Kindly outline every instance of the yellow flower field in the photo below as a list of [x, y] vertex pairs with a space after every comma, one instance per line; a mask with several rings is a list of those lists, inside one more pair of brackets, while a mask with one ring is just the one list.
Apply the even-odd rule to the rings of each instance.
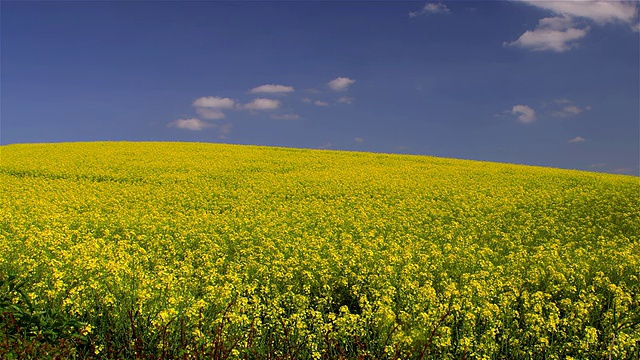
[[19, 358], [21, 354], [52, 354], [63, 339], [70, 357], [120, 358], [427, 359], [541, 359], [634, 358], [640, 351], [640, 179], [636, 177], [418, 156], [193, 143], [95, 143], [9, 145], [0, 147], [0, 357]]

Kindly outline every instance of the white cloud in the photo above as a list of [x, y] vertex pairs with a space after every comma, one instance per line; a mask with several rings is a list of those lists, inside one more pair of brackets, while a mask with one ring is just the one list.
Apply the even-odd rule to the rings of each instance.
[[586, 141], [587, 140], [579, 136], [576, 137], [569, 140], [568, 139], [568, 143], [577, 143]]
[[202, 97], [195, 100], [192, 105], [198, 107], [212, 108], [223, 109], [229, 109], [233, 108], [235, 103], [232, 99], [228, 98], [224, 98], [209, 96], [211, 97]]
[[313, 102], [316, 106], [321, 106], [326, 107], [324, 106], [329, 106], [329, 103], [324, 101], [317, 100]]
[[547, 10], [557, 16], [541, 19], [534, 30], [527, 31], [514, 42], [505, 42], [505, 45], [517, 46], [536, 51], [550, 51], [563, 52], [576, 47], [578, 40], [582, 39], [590, 30], [589, 26], [578, 28], [575, 24], [576, 19], [602, 25], [610, 23], [628, 24], [633, 31], [640, 31], [640, 25], [637, 21], [638, 15], [638, 7], [634, 1], [586, 1], [582, 0], [560, 1], [517, 0], [532, 6]]
[[429, 3], [424, 6], [424, 8], [427, 12], [434, 13], [446, 13], [450, 12], [450, 11], [446, 5], [441, 3]]
[[270, 116], [270, 118], [278, 120], [296, 120], [300, 118], [298, 114], [274, 114]]
[[213, 120], [225, 118], [225, 114], [223, 113], [219, 110], [212, 108], [200, 107], [196, 107], [196, 111], [202, 118], [207, 119]]
[[535, 110], [528, 106], [524, 105], [516, 105], [512, 107], [511, 113], [514, 115], [520, 114], [518, 116], [518, 121], [522, 122], [523, 123], [531, 123], [535, 121], [536, 117]]
[[309, 98], [304, 98], [301, 100], [305, 103], [311, 103], [313, 100]]
[[582, 0], [564, 1], [552, 1], [524, 0], [523, 2], [533, 6], [551, 11], [556, 14], [561, 14], [566, 16], [584, 18], [595, 22], [600, 25], [608, 23], [623, 23], [632, 24], [637, 17], [637, 13], [638, 9], [635, 3], [631, 1], [586, 1]]
[[428, 3], [423, 6], [423, 8], [418, 11], [413, 11], [409, 13], [409, 17], [413, 18], [421, 15], [430, 14], [440, 14], [449, 13], [450, 9], [446, 5], [442, 3]]
[[563, 52], [571, 49], [577, 46], [577, 41], [585, 36], [589, 30], [589, 26], [583, 29], [573, 27], [573, 21], [566, 17], [556, 17], [552, 18], [546, 18], [539, 20], [538, 26], [533, 31], [527, 31], [519, 37], [516, 41], [510, 42], [505, 42], [504, 45], [509, 46], [516, 46], [536, 51], [548, 51]]
[[225, 114], [219, 109], [232, 109], [235, 105], [235, 101], [229, 98], [225, 98], [210, 96], [208, 97], [201, 97], [195, 100], [192, 105], [196, 107], [196, 112], [203, 118], [212, 120], [225, 118]]
[[214, 127], [214, 125], [200, 120], [196, 118], [191, 118], [189, 119], [178, 119], [173, 121], [168, 124], [169, 127], [176, 127], [181, 129], [185, 129], [195, 131], [199, 131], [205, 128]]
[[250, 90], [250, 93], [286, 93], [293, 92], [294, 90], [293, 86], [288, 86], [272, 84], [265, 84], [267, 85], [262, 85], [254, 88]]
[[272, 110], [276, 109], [280, 107], [281, 103], [280, 101], [271, 99], [263, 98], [258, 98], [253, 101], [249, 103], [244, 105], [243, 108], [251, 110]]
[[350, 97], [342, 96], [344, 97], [340, 97], [337, 102], [340, 103], [351, 104], [355, 99], [356, 98]]
[[345, 77], [339, 77], [335, 79], [330, 81], [327, 85], [334, 91], [343, 91], [347, 90], [349, 86], [356, 82], [355, 81], [355, 80]]
[[360, 137], [357, 137], [353, 140], [358, 143], [363, 143], [364, 141], [364, 139]]

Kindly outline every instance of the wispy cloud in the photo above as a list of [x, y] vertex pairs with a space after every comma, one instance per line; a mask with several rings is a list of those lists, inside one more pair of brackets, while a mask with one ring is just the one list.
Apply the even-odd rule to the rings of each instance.
[[518, 115], [517, 119], [518, 119], [519, 122], [524, 123], [531, 123], [535, 121], [536, 119], [536, 115], [535, 110], [528, 106], [524, 105], [516, 105], [512, 107], [511, 113], [514, 115]]
[[574, 105], [567, 105], [569, 106], [564, 106], [561, 110], [553, 112], [552, 115], [558, 117], [566, 117], [570, 116], [577, 115], [583, 112], [584, 110]]
[[602, 168], [607, 166], [607, 163], [594, 163], [596, 164], [592, 164], [588, 167], [593, 168]]
[[226, 139], [227, 137], [231, 132], [233, 128], [233, 124], [231, 123], [225, 123], [227, 124], [222, 124], [217, 126], [218, 134], [219, 134], [218, 137], [220, 139]]
[[263, 98], [258, 98], [247, 104], [243, 105], [243, 109], [254, 110], [273, 110], [279, 108], [282, 103], [278, 100]]
[[353, 140], [358, 143], [363, 143], [364, 141], [365, 140], [361, 137], [357, 137]]
[[329, 149], [333, 147], [333, 143], [329, 142], [323, 144], [318, 147], [320, 149]]
[[344, 96], [342, 97], [340, 97], [337, 101], [338, 103], [351, 104], [352, 104], [355, 99], [356, 98]]
[[338, 78], [331, 80], [327, 85], [334, 91], [343, 91], [347, 90], [349, 86], [356, 82], [356, 81], [347, 77], [338, 77]]
[[320, 106], [324, 107], [329, 106], [329, 103], [324, 101], [317, 100], [313, 102], [315, 106]]
[[274, 94], [283, 93], [287, 93], [294, 92], [294, 87], [290, 86], [271, 84], [265, 84], [267, 85], [262, 85], [254, 88], [250, 90], [250, 93], [270, 93]]
[[566, 142], [571, 143], [577, 143], [584, 142], [587, 140], [579, 136], [576, 137], [571, 139], [570, 139]]
[[214, 127], [214, 125], [203, 121], [199, 119], [195, 118], [191, 118], [187, 119], [178, 119], [173, 121], [168, 124], [169, 127], [175, 127], [180, 129], [184, 129], [194, 131], [199, 131], [204, 129]]
[[281, 120], [296, 120], [300, 118], [301, 117], [297, 114], [273, 114], [269, 117], [272, 119]]
[[443, 14], [450, 13], [450, 9], [446, 5], [442, 3], [426, 3], [421, 9], [417, 11], [413, 11], [409, 13], [409, 17], [412, 18], [428, 14]]
[[550, 104], [545, 105], [552, 109], [550, 116], [556, 117], [563, 118], [575, 116], [580, 114], [587, 110], [591, 110], [590, 106], [581, 107], [576, 105], [571, 101], [567, 99], [556, 99]]

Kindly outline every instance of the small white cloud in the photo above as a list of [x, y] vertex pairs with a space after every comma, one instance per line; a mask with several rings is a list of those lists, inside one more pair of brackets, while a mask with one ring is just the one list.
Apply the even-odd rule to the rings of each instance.
[[313, 102], [316, 106], [322, 106], [324, 107], [329, 106], [329, 103], [324, 101], [317, 100]]
[[345, 77], [339, 77], [335, 79], [330, 81], [327, 85], [334, 91], [343, 91], [347, 90], [349, 86], [356, 82], [355, 81], [355, 80]]
[[524, 32], [516, 41], [503, 43], [506, 46], [516, 46], [535, 51], [548, 51], [563, 52], [574, 48], [578, 45], [577, 41], [585, 36], [589, 30], [589, 27], [581, 29], [573, 27], [573, 21], [566, 17], [542, 18], [535, 30]]
[[277, 100], [264, 98], [259, 98], [249, 103], [244, 105], [243, 108], [251, 110], [273, 110], [279, 108], [281, 104], [281, 102]]
[[301, 100], [305, 103], [312, 103], [313, 101], [312, 99], [308, 98], [304, 98]]
[[342, 96], [344, 97], [340, 97], [337, 102], [339, 103], [352, 104], [355, 99], [356, 98], [350, 97]]
[[298, 114], [274, 114], [270, 116], [271, 119], [282, 120], [296, 120], [300, 118]]
[[286, 93], [293, 92], [294, 88], [291, 86], [280, 85], [272, 84], [268, 84], [266, 85], [262, 85], [254, 88], [250, 90], [250, 93]]
[[224, 98], [209, 96], [211, 97], [202, 97], [195, 100], [192, 105], [196, 107], [214, 108], [221, 109], [229, 109], [233, 108], [235, 103], [232, 99], [228, 98]]
[[200, 120], [196, 118], [191, 118], [189, 119], [178, 119], [173, 121], [168, 124], [169, 127], [176, 127], [181, 129], [185, 129], [195, 131], [199, 131], [205, 128], [214, 127], [214, 125]]
[[450, 9], [446, 5], [442, 3], [428, 3], [423, 6], [423, 8], [418, 11], [413, 11], [409, 13], [409, 17], [413, 18], [419, 16], [427, 14], [442, 14], [449, 13]]
[[353, 140], [358, 143], [363, 143], [364, 141], [364, 139], [360, 137], [357, 137]]
[[554, 111], [551, 115], [555, 116], [556, 117], [567, 117], [580, 114], [583, 110], [578, 107], [574, 105], [570, 105], [562, 108], [562, 110], [556, 111]]
[[536, 117], [535, 110], [528, 106], [524, 105], [516, 105], [512, 107], [511, 113], [514, 115], [520, 114], [518, 116], [518, 121], [522, 122], [523, 123], [531, 123], [535, 121]]
[[225, 118], [225, 114], [221, 112], [221, 111], [214, 108], [198, 107], [197, 106], [196, 111], [202, 118], [207, 119], [213, 120]]
[[569, 140], [568, 139], [568, 143], [578, 143], [587, 141], [583, 138], [579, 136], [576, 137]]
[[574, 105], [569, 105], [571, 106], [567, 106], [562, 109], [566, 112], [573, 114], [579, 114], [584, 111], [583, 110]]

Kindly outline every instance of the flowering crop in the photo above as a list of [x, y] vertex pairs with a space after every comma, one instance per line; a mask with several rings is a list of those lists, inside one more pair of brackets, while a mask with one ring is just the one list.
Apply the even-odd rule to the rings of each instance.
[[[129, 357], [169, 358], [205, 356], [213, 358], [433, 358], [514, 359], [631, 358], [640, 353], [640, 180], [635, 177], [430, 157], [191, 143], [122, 143], [17, 144], [0, 147], [0, 281], [17, 278], [21, 287], [4, 291], [3, 312], [21, 306], [66, 316], [86, 325], [77, 327], [83, 340], [74, 351], [82, 357], [112, 358]], [[16, 351], [11, 340], [30, 334], [15, 330], [7, 315], [0, 326], [0, 354]]]

